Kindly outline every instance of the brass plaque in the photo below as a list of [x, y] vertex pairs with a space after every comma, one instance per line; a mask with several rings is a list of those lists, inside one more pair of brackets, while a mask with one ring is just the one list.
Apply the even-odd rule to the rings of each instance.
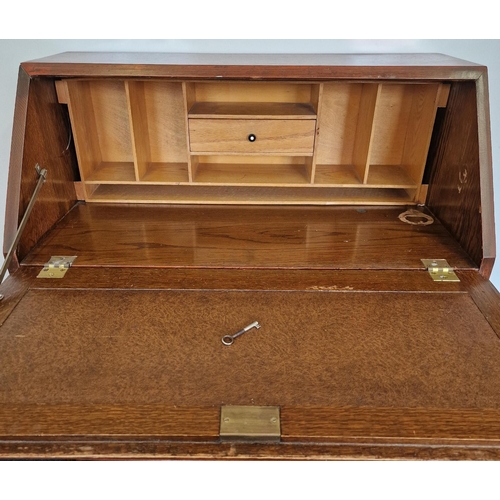
[[280, 423], [280, 411], [278, 406], [221, 406], [220, 434], [221, 440], [258, 441], [279, 441], [281, 436]]

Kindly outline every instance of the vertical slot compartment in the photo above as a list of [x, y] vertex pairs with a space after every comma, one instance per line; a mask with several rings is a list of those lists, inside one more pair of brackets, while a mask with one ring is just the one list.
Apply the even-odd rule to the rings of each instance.
[[436, 113], [438, 94], [440, 84], [389, 84], [382, 84], [377, 102], [374, 120], [372, 145], [370, 149], [369, 168], [367, 179], [367, 184], [378, 186], [416, 187], [421, 184]]
[[370, 84], [333, 83], [323, 85], [318, 122], [319, 133], [316, 143], [314, 183], [322, 185], [345, 186], [357, 186], [366, 182], [368, 160], [372, 134], [373, 120], [379, 88], [379, 84]]
[[126, 82], [132, 129], [135, 161], [137, 172], [138, 180], [145, 183], [179, 184], [189, 181], [188, 172], [188, 160], [184, 97], [181, 83], [172, 83], [156, 81], [130, 81]]
[[134, 182], [136, 178], [128, 112], [127, 100], [124, 82], [107, 80], [93, 81], [67, 81], [69, 99], [68, 103], [81, 177], [83, 182], [107, 183]]

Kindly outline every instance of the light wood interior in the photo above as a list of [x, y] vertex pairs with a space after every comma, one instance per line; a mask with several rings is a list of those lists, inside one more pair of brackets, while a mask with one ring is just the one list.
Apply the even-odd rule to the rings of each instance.
[[286, 83], [280, 82], [176, 82], [132, 80], [68, 80], [57, 85], [60, 102], [68, 105], [74, 136], [85, 200], [91, 202], [154, 203], [192, 203], [375, 204], [413, 204], [422, 202], [422, 180], [437, 108], [445, 105], [450, 85], [437, 83], [371, 82]]

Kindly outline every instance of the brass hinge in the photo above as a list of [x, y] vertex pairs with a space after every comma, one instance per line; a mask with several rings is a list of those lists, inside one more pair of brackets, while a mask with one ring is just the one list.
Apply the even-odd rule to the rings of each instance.
[[220, 435], [221, 440], [258, 441], [274, 442], [279, 441], [281, 436], [280, 421], [280, 409], [276, 406], [221, 406]]
[[445, 259], [421, 259], [424, 265], [427, 269], [433, 280], [443, 282], [443, 281], [450, 282], [460, 282], [460, 280], [455, 273], [448, 263]]
[[52, 256], [49, 261], [45, 264], [43, 268], [38, 275], [37, 278], [61, 278], [65, 275], [68, 270], [72, 265], [77, 256]]

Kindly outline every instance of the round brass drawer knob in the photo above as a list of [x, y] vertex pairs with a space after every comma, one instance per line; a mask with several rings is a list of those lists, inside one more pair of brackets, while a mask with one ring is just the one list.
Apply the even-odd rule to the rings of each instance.
[[248, 140], [251, 142], [255, 142], [256, 140], [256, 136], [254, 134], [250, 134], [248, 137]]

